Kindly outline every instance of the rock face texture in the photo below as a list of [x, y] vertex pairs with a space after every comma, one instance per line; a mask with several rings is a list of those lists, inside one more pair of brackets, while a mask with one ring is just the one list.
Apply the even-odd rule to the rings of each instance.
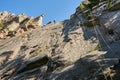
[[[6, 11], [2, 12], [0, 14], [0, 31], [2, 31], [2, 34], [1, 32], [0, 38], [7, 38], [6, 36], [10, 34], [8, 33], [13, 33], [10, 35], [15, 35], [15, 34], [20, 32], [18, 31], [24, 30], [22, 31], [27, 31], [29, 27], [30, 28], [35, 28], [36, 26], [39, 27], [37, 26], [41, 27], [43, 24], [42, 25], [42, 20], [44, 16], [44, 14], [41, 15], [36, 18], [32, 17], [29, 17], [24, 14], [14, 15], [15, 14], [10, 14]], [[4, 33], [4, 37], [3, 36]]]
[[[8, 26], [3, 26], [0, 33], [0, 76], [1, 80], [106, 80], [106, 79], [110, 80], [111, 78], [114, 80], [119, 80], [120, 76], [116, 74], [120, 73], [119, 72], [119, 67], [118, 69], [119, 63], [120, 53], [119, 23], [120, 15], [119, 17], [120, 11], [116, 11], [102, 14], [99, 18], [101, 22], [106, 26], [104, 27], [100, 25], [97, 25], [93, 27], [87, 27], [82, 24], [88, 19], [82, 13], [80, 14], [75, 15], [72, 19], [54, 23], [55, 24], [48, 24], [43, 26], [41, 22], [43, 15], [39, 17], [35, 18], [30, 18], [25, 15], [22, 14], [17, 16], [9, 14], [8, 12], [2, 12], [0, 16], [0, 20], [3, 21], [3, 24]], [[108, 29], [107, 34], [105, 28], [105, 27]], [[117, 68], [112, 65], [116, 65], [117, 63]], [[110, 69], [111, 66], [113, 66], [113, 69]], [[12, 32], [12, 34], [8, 33]], [[14, 36], [10, 35], [14, 34]], [[9, 18], [7, 17], [10, 16]], [[109, 33], [111, 32], [112, 34]]]

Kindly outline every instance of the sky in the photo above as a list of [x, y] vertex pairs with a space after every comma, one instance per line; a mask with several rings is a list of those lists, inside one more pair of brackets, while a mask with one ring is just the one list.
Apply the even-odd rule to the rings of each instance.
[[46, 16], [43, 19], [43, 23], [45, 24], [50, 21], [56, 20], [57, 22], [60, 21], [67, 19], [69, 19], [71, 14], [73, 14], [74, 13], [76, 9], [79, 5], [81, 1], [82, 0], [1, 0], [0, 3], [0, 12], [5, 11], [7, 11], [11, 13], [18, 14], [24, 13], [28, 16], [31, 16], [36, 17], [42, 14], [43, 12]]

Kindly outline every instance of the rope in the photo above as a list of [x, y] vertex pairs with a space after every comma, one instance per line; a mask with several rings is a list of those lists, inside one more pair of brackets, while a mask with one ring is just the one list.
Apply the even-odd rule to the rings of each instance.
[[[95, 31], [99, 33], [101, 38], [102, 38], [103, 41], [106, 45], [109, 50], [113, 53], [115, 52], [113, 50], [108, 43], [106, 41], [103, 36], [101, 32], [97, 27]], [[111, 76], [110, 76], [111, 80], [113, 80]], [[104, 56], [101, 57], [106, 58]], [[117, 11], [116, 14], [118, 14]], [[112, 17], [114, 14], [111, 16]], [[116, 55], [115, 53], [114, 55]], [[108, 73], [110, 74], [110, 72]], [[97, 33], [96, 32], [96, 34], [97, 34]], [[101, 47], [101, 46], [100, 45], [100, 47]], [[105, 61], [104, 60], [104, 62], [105, 62]]]
[[[113, 53], [113, 50], [112, 49], [106, 41], [103, 36], [101, 32], [98, 28], [94, 27], [95, 32], [97, 37], [98, 38], [97, 31], [100, 35], [100, 36], [105, 44], [106, 44], [107, 48]], [[110, 79], [113, 80], [111, 76], [110, 77]], [[104, 56], [101, 57], [106, 58]], [[105, 62], [107, 61], [102, 60]], [[100, 48], [102, 48], [101, 45]], [[111, 16], [112, 17], [114, 14]], [[99, 62], [98, 64], [100, 65]], [[108, 73], [110, 74], [110, 72]], [[107, 80], [107, 78], [105, 79]], [[102, 25], [101, 24], [101, 26], [102, 26]], [[95, 30], [95, 28], [96, 28], [96, 29]], [[98, 39], [98, 40], [99, 40], [100, 39]], [[100, 44], [100, 41], [99, 42]], [[115, 53], [115, 55], [116, 55], [116, 54]], [[106, 77], [106, 76], [105, 75], [105, 77]]]
[[110, 47], [104, 38], [101, 33], [98, 29], [97, 27], [96, 29], [100, 35], [102, 39], [108, 48], [112, 51], [111, 47]]
[[[99, 38], [97, 34], [96, 28], [94, 26], [94, 32], [95, 30], [96, 37], [100, 46], [100, 48], [102, 48], [100, 43]], [[101, 66], [100, 62], [97, 62], [98, 64], [101, 68], [102, 72], [104, 71], [102, 67]], [[104, 73], [103, 74], [105, 78], [105, 80], [108, 80]], [[103, 62], [105, 61], [101, 58], [103, 57], [100, 57]]]
[[[110, 51], [113, 52], [112, 48], [110, 47], [102, 35], [99, 29], [97, 27], [96, 29], [100, 35], [102, 39]], [[111, 76], [110, 76], [111, 80], [113, 80]], [[104, 56], [101, 57], [106, 58]], [[105, 60], [104, 62], [106, 62]], [[110, 72], [108, 73], [110, 74]], [[102, 47], [101, 46], [101, 48], [102, 48]]]
[[89, 38], [87, 32], [86, 33], [86, 29], [83, 25], [83, 21], [82, 18], [79, 18], [78, 15], [75, 14], [75, 16], [78, 18], [79, 22], [80, 20], [83, 27], [83, 31], [84, 30], [87, 38]]
[[115, 52], [113, 50], [104, 38], [101, 32], [98, 28], [96, 28], [102, 39], [108, 48], [113, 54]]
[[[112, 53], [113, 51], [111, 47], [110, 47], [102, 35], [100, 31], [101, 30], [97, 30], [99, 29], [94, 27], [94, 30], [96, 34], [97, 39], [99, 40], [99, 38], [97, 34], [97, 31], [100, 35], [100, 36], [108, 48], [108, 50], [109, 48]], [[82, 26], [83, 24], [83, 20], [76, 15], [76, 17], [77, 17], [79, 21], [81, 21]], [[84, 25], [83, 28], [86, 34], [87, 38], [89, 38], [88, 35], [88, 33], [86, 31]], [[102, 67], [101, 66], [100, 62], [97, 62], [98, 64], [101, 68], [102, 72], [104, 71]], [[104, 61], [104, 58], [106, 57], [103, 56], [101, 57], [103, 62], [106, 63], [106, 61]], [[106, 80], [107, 80], [107, 76], [106, 78], [105, 74], [103, 74]], [[100, 45], [101, 50], [102, 49], [101, 44]], [[111, 80], [113, 80], [111, 76], [110, 75]], [[100, 43], [100, 41], [98, 42]]]
[[[101, 64], [99, 63], [101, 62], [97, 62], [99, 66], [100, 67], [101, 67], [102, 72], [105, 78], [105, 80], [108, 80], [105, 74], [103, 73], [104, 71]], [[76, 18], [77, 17], [80, 22], [81, 20], [81, 22], [83, 26], [83, 19], [82, 21], [76, 14]], [[96, 30], [95, 31], [95, 27], [94, 29], [96, 34], [97, 39], [98, 38]], [[85, 32], [87, 37], [88, 38], [89, 38], [88, 35], [88, 34], [89, 33]], [[84, 31], [85, 31], [86, 31], [84, 25], [83, 27]], [[102, 61], [104, 61], [103, 59]], [[99, 40], [100, 39], [98, 39], [98, 40]], [[100, 43], [100, 42], [99, 41], [99, 43]], [[97, 70], [97, 72], [98, 72], [98, 71]], [[111, 80], [112, 80], [112, 79], [111, 78]]]

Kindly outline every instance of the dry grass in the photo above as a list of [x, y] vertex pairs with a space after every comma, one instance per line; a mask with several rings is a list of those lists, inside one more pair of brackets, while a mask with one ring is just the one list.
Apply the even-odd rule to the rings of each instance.
[[87, 52], [87, 53], [91, 53], [92, 52], [100, 49], [101, 47], [102, 46], [98, 44], [96, 47], [92, 48], [88, 51]]

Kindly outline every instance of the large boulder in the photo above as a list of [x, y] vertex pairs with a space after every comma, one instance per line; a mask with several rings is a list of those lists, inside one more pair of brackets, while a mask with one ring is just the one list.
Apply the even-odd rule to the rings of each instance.
[[11, 32], [17, 30], [19, 27], [19, 23], [16, 23], [14, 20], [11, 24], [7, 25], [6, 29]]
[[9, 15], [10, 14], [6, 11], [2, 12], [0, 14], [0, 20], [3, 20], [5, 17]]
[[0, 14], [0, 20], [1, 20], [6, 23], [10, 23], [13, 19], [15, 16], [14, 14], [10, 14], [6, 11], [2, 12]]
[[32, 25], [38, 26], [42, 26], [43, 25], [42, 21], [44, 16], [46, 15], [43, 14], [37, 17], [33, 20]]
[[16, 16], [13, 20], [19, 23], [23, 21], [23, 20], [27, 18], [28, 17], [24, 14], [20, 14]]
[[28, 26], [32, 24], [32, 21], [35, 19], [33, 17], [29, 17], [25, 19], [20, 23], [20, 28], [21, 28], [25, 31], [29, 30], [28, 29]]

